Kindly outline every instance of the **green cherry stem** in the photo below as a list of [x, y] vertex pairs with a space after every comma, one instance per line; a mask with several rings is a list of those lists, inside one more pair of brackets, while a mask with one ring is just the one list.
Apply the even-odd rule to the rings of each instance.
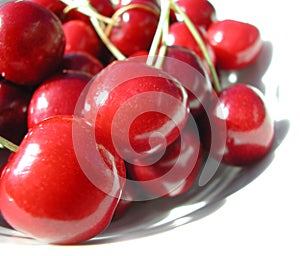
[[18, 146], [4, 138], [5, 137], [0, 136], [0, 147], [9, 149], [10, 151], [15, 152], [18, 150]]
[[215, 68], [209, 55], [208, 51], [204, 42], [193, 23], [181, 8], [174, 0], [168, 0], [171, 1], [171, 8], [176, 12], [182, 17], [184, 22], [192, 34], [194, 38], [199, 46], [203, 54], [205, 60], [211, 73], [213, 86], [216, 91], [217, 92], [221, 92], [222, 88], [221, 88], [217, 73]]

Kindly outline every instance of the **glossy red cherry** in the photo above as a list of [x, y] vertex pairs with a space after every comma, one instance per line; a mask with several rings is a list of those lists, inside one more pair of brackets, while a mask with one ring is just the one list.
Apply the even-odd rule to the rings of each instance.
[[86, 52], [98, 58], [100, 54], [102, 42], [91, 25], [80, 20], [72, 20], [63, 24], [63, 30], [65, 34], [66, 40], [65, 53], [78, 52]]
[[63, 12], [66, 7], [66, 5], [62, 2], [59, 0], [28, 0], [28, 1], [37, 3], [38, 4], [46, 8], [51, 11], [62, 21], [64, 20], [64, 16], [65, 16], [64, 12]]
[[118, 17], [116, 21], [118, 25], [113, 27], [109, 35], [111, 41], [124, 55], [129, 56], [135, 52], [142, 50], [149, 50], [158, 24], [158, 14], [153, 8], [153, 11], [146, 10], [142, 8], [137, 8], [126, 11]]
[[62, 67], [60, 68], [64, 71], [67, 70], [84, 72], [88, 74], [93, 76], [100, 72], [104, 67], [103, 65], [98, 59], [91, 55], [87, 53], [81, 52], [76, 52], [72, 53], [68, 53], [64, 54], [62, 62]]
[[188, 105], [186, 92], [182, 86], [166, 73], [160, 70], [139, 62], [127, 60], [128, 61], [117, 61], [108, 66], [99, 73], [94, 79], [90, 85], [86, 98], [84, 111], [85, 111], [84, 117], [95, 126], [95, 135], [97, 140], [101, 141], [107, 145], [112, 145], [125, 160], [150, 154], [160, 150], [175, 140], [186, 122], [188, 115]]
[[[182, 9], [194, 24], [198, 26], [202, 26], [206, 28], [215, 20], [215, 9], [211, 3], [209, 1], [205, 0], [178, 0], [177, 3]], [[179, 17], [179, 21], [182, 21], [182, 18]]]
[[141, 186], [147, 190], [151, 194], [158, 196], [172, 197], [180, 195], [186, 192], [195, 182], [200, 172], [200, 167], [202, 160], [202, 148], [197, 129], [188, 123], [177, 140], [166, 148], [164, 155], [157, 161], [152, 164], [154, 155], [147, 158], [137, 160], [132, 164], [128, 164], [128, 173], [131, 178], [140, 182]]
[[210, 25], [207, 31], [207, 37], [210, 44], [213, 48], [218, 60], [218, 66], [222, 69], [228, 70], [233, 69], [239, 69], [247, 66], [255, 62], [261, 51], [263, 45], [259, 30], [255, 26], [250, 24], [232, 20], [224, 20], [222, 21], [216, 21]]
[[[180, 46], [184, 47], [193, 51], [203, 60], [204, 58], [203, 53], [201, 49], [194, 38], [192, 34], [184, 22], [176, 22], [171, 25], [169, 29], [169, 33], [167, 41], [168, 46]], [[214, 51], [210, 45], [209, 45], [206, 37], [204, 33], [198, 28], [198, 32], [201, 37], [206, 44], [207, 50], [210, 57], [214, 66], [216, 63], [216, 57]]]
[[0, 82], [0, 135], [13, 142], [17, 144], [22, 140], [27, 131], [27, 112], [30, 99], [32, 93], [24, 88], [15, 85], [11, 83], [6, 80], [2, 79]]
[[[112, 156], [108, 151], [104, 150], [95, 155], [92, 151], [98, 151], [90, 132], [90, 126], [83, 118], [67, 116], [58, 116], [46, 120], [33, 127], [22, 142], [17, 151], [5, 167], [0, 180], [0, 206], [3, 217], [14, 228], [44, 242], [59, 244], [72, 244], [84, 241], [100, 233], [109, 225], [121, 193], [122, 184], [121, 179], [125, 174], [125, 168], [123, 160]], [[79, 162], [84, 160], [89, 172], [99, 176], [98, 180], [90, 180], [86, 174], [86, 170], [81, 167], [85, 165]]]
[[73, 115], [78, 101], [85, 87], [92, 77], [86, 73], [76, 72], [69, 71], [69, 72], [62, 74], [56, 75], [50, 78], [43, 83], [38, 88], [34, 93], [30, 101], [28, 109], [28, 128], [32, 128], [36, 124], [47, 118], [57, 115]]
[[33, 2], [21, 1], [12, 1], [1, 6], [0, 9], [0, 63], [0, 74], [8, 80], [21, 85], [37, 85], [59, 68], [65, 45], [65, 39], [61, 24], [58, 18], [51, 12], [45, 8]]
[[220, 135], [226, 136], [226, 143], [222, 161], [227, 164], [242, 166], [254, 163], [264, 157], [270, 150], [272, 146], [274, 138], [274, 123], [266, 106], [263, 96], [259, 90], [251, 86], [244, 84], [235, 84], [221, 91], [219, 97], [219, 101], [213, 109], [212, 112], [213, 120], [215, 120], [214, 125], [222, 122], [226, 122], [226, 132]]

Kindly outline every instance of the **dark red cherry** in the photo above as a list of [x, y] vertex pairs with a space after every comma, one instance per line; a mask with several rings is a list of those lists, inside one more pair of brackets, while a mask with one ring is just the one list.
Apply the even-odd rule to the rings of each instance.
[[96, 57], [96, 58], [100, 56], [102, 42], [95, 31], [90, 24], [84, 22], [80, 20], [72, 20], [63, 24], [63, 30], [65, 34], [66, 40], [65, 53], [78, 52], [86, 52]]
[[[169, 33], [167, 41], [168, 46], [181, 46], [189, 49], [193, 51], [203, 60], [204, 58], [203, 53], [201, 49], [194, 38], [192, 34], [187, 27], [184, 22], [175, 22], [170, 26]], [[206, 45], [207, 50], [210, 57], [214, 66], [216, 63], [216, 57], [214, 52], [211, 46], [209, 45], [205, 34], [197, 27], [197, 30], [199, 34], [203, 40]]]
[[127, 167], [128, 175], [133, 179], [139, 181], [141, 186], [147, 190], [151, 194], [158, 196], [172, 197], [180, 195], [186, 192], [195, 182], [200, 172], [200, 167], [202, 160], [202, 148], [197, 128], [187, 123], [179, 138], [173, 143], [167, 147], [162, 157], [158, 161], [154, 161], [157, 159], [155, 155], [142, 159], [134, 161], [132, 164], [128, 164], [128, 169]]
[[[57, 116], [46, 120], [33, 127], [22, 142], [17, 151], [5, 167], [0, 180], [0, 206], [3, 217], [9, 224], [17, 230], [23, 232], [32, 237], [48, 243], [63, 244], [72, 244], [84, 241], [100, 233], [109, 225], [121, 194], [121, 190], [124, 185], [121, 180], [125, 175], [125, 168], [123, 160], [112, 155], [106, 149], [99, 152], [95, 143], [88, 123], [83, 118], [68, 116]], [[97, 180], [90, 179], [94, 173]]]
[[40, 85], [31, 98], [30, 103], [28, 109], [28, 128], [32, 128], [36, 124], [47, 118], [57, 115], [71, 115], [75, 114], [75, 109], [77, 105], [79, 99], [85, 88], [85, 87], [92, 77], [86, 73], [69, 71], [65, 73], [53, 76]]
[[134, 53], [141, 50], [149, 50], [158, 24], [158, 14], [153, 8], [153, 11], [146, 9], [140, 8], [136, 8], [127, 11], [118, 17], [116, 21], [118, 25], [113, 27], [109, 35], [111, 41], [124, 55], [129, 56]]
[[262, 93], [257, 89], [252, 86], [244, 84], [235, 84], [221, 91], [219, 97], [219, 101], [213, 109], [212, 116], [216, 120], [215, 125], [223, 121], [226, 123], [226, 133], [222, 133], [226, 138], [226, 143], [223, 158], [223, 162], [227, 164], [240, 166], [254, 163], [264, 157], [270, 150], [272, 146], [274, 138], [274, 123], [266, 106]]
[[6, 80], [2, 79], [0, 82], [0, 136], [4, 137], [14, 143], [18, 144], [23, 138], [27, 131], [27, 112], [30, 99], [32, 93], [24, 88], [15, 85], [11, 83]]
[[63, 55], [65, 44], [65, 39], [60, 20], [51, 12], [47, 9], [35, 3], [27, 1], [12, 1], [1, 6], [0, 9], [0, 63], [0, 74], [8, 80], [21, 85], [36, 85], [38, 84], [58, 69]]
[[108, 66], [104, 69], [93, 79], [86, 97], [84, 115], [87, 120], [95, 126], [95, 135], [98, 141], [105, 141], [105, 145], [112, 145], [125, 160], [137, 157], [141, 157], [159, 151], [178, 137], [188, 117], [188, 108], [187, 95], [183, 87], [179, 84], [170, 76], [161, 70], [152, 67], [140, 62], [127, 60], [128, 61], [117, 61]]
[[[182, 9], [194, 24], [198, 26], [202, 26], [206, 28], [215, 20], [215, 16], [216, 12], [214, 7], [213, 6], [209, 1], [205, 0], [178, 0], [177, 3]], [[176, 15], [178, 20], [182, 22], [182, 18], [177, 14]]]
[[234, 69], [239, 69], [247, 66], [255, 62], [261, 51], [263, 45], [259, 30], [255, 26], [250, 24], [232, 20], [224, 20], [222, 21], [216, 21], [210, 25], [207, 31], [207, 37], [210, 44], [212, 46], [217, 57], [218, 63], [219, 68], [227, 70]]
[[100, 72], [103, 68], [104, 67], [103, 65], [98, 59], [91, 55], [87, 53], [83, 52], [74, 52], [72, 53], [68, 53], [64, 54], [62, 62], [62, 71], [68, 70], [75, 71], [81, 71], [93, 76]]

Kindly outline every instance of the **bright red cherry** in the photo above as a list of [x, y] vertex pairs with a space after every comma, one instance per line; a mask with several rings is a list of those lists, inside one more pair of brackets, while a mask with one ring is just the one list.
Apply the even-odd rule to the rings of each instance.
[[74, 52], [72, 53], [68, 53], [64, 54], [62, 62], [62, 66], [61, 68], [63, 71], [67, 70], [84, 72], [93, 76], [100, 72], [104, 67], [103, 65], [98, 59], [91, 55], [87, 53], [83, 52]]
[[97, 140], [101, 141], [107, 145], [114, 145], [114, 149], [126, 160], [151, 154], [155, 152], [159, 151], [176, 139], [186, 122], [188, 115], [188, 108], [187, 95], [183, 87], [179, 84], [170, 76], [161, 70], [152, 67], [140, 62], [127, 60], [128, 61], [117, 61], [108, 66], [104, 69], [95, 77], [90, 85], [86, 98], [84, 110], [84, 116], [89, 122], [95, 126], [95, 135]]
[[28, 128], [32, 128], [36, 124], [47, 118], [57, 115], [73, 115], [78, 101], [85, 87], [92, 77], [86, 73], [69, 71], [63, 74], [56, 75], [50, 78], [40, 85], [31, 98], [30, 103], [28, 109]]
[[[205, 0], [178, 0], [177, 3], [182, 9], [194, 24], [198, 26], [202, 26], [206, 28], [214, 21], [215, 17], [215, 9], [211, 3], [209, 1]], [[179, 17], [179, 21], [182, 21], [182, 17], [181, 20]]]
[[[203, 60], [204, 58], [203, 53], [193, 36], [184, 22], [176, 22], [171, 25], [169, 29], [169, 33], [167, 41], [168, 46], [180, 46], [184, 47], [193, 51]], [[208, 43], [207, 39], [204, 33], [198, 28], [197, 30], [199, 34], [203, 40], [206, 44], [206, 46], [208, 53], [209, 54], [213, 64], [216, 64], [216, 57], [214, 52], [212, 48]]]
[[27, 131], [27, 112], [30, 99], [32, 93], [25, 88], [15, 85], [11, 83], [6, 80], [2, 79], [0, 82], [0, 135], [13, 142], [17, 144], [22, 140]]
[[[57, 116], [46, 120], [33, 127], [22, 142], [17, 151], [5, 167], [0, 180], [0, 206], [3, 217], [14, 228], [44, 242], [59, 244], [72, 244], [84, 241], [102, 232], [110, 223], [124, 184], [121, 179], [125, 176], [125, 168], [123, 160], [110, 154], [105, 148], [99, 153], [90, 130], [91, 126], [82, 118], [70, 116]], [[91, 179], [91, 177], [98, 177], [98, 179]]]
[[0, 63], [0, 74], [8, 80], [21, 85], [36, 85], [38, 84], [58, 69], [63, 55], [65, 44], [65, 39], [60, 20], [51, 12], [45, 8], [35, 3], [26, 1], [12, 1], [1, 6], [0, 9]]
[[124, 55], [129, 56], [134, 53], [141, 50], [149, 50], [158, 24], [158, 14], [155, 9], [151, 10], [140, 8], [136, 8], [127, 11], [120, 15], [116, 21], [118, 25], [113, 27], [109, 35], [111, 41]]
[[255, 62], [261, 51], [263, 45], [259, 30], [255, 26], [250, 24], [232, 20], [224, 20], [222, 21], [216, 21], [210, 25], [207, 31], [207, 37], [210, 44], [213, 48], [218, 60], [218, 66], [222, 69], [226, 70], [235, 69], [239, 69], [247, 66]]
[[128, 169], [127, 167], [128, 175], [134, 180], [139, 181], [141, 186], [147, 190], [151, 194], [158, 196], [172, 197], [180, 195], [186, 192], [195, 182], [200, 172], [200, 167], [202, 160], [202, 149], [197, 128], [192, 126], [188, 122], [179, 138], [173, 143], [167, 147], [163, 156], [157, 161], [153, 161], [153, 156], [135, 161], [133, 164], [128, 164]]
[[254, 163], [264, 157], [270, 150], [272, 146], [274, 138], [274, 123], [265, 104], [263, 96], [259, 90], [251, 86], [244, 84], [235, 84], [225, 89], [220, 93], [218, 102], [212, 111], [212, 119], [215, 121], [213, 125], [218, 125], [218, 123], [225, 122], [226, 124], [226, 132], [216, 136], [226, 136], [226, 143], [222, 162], [228, 164], [242, 166]]
[[100, 56], [102, 42], [95, 31], [91, 26], [91, 25], [80, 20], [72, 20], [63, 24], [63, 29], [66, 38], [66, 42], [65, 53], [78, 52], [86, 52], [96, 57], [96, 58]]

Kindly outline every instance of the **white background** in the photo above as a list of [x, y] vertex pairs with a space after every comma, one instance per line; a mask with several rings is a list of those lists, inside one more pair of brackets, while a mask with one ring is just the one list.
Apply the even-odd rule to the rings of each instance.
[[299, 137], [300, 128], [298, 124], [300, 97], [299, 69], [300, 23], [298, 5], [298, 0], [275, 1], [263, 0], [242, 1], [238, 0], [211, 0], [217, 10], [217, 18], [222, 19], [229, 18], [252, 23], [259, 27], [264, 40], [273, 42], [273, 56], [271, 65], [265, 75], [263, 82], [267, 85], [280, 86], [279, 105], [274, 106], [276, 118], [289, 120], [289, 132], [277, 151], [273, 162], [261, 175], [246, 187], [229, 197], [221, 207], [207, 216], [196, 221], [176, 228], [172, 230], [144, 238], [136, 239], [108, 244], [70, 247], [56, 246], [5, 244], [0, 244], [0, 255], [7, 255], [17, 251], [21, 255], [133, 255], [232, 255], [290, 255], [300, 255], [299, 241], [300, 219], [299, 201], [300, 187], [298, 156], [300, 142]]

